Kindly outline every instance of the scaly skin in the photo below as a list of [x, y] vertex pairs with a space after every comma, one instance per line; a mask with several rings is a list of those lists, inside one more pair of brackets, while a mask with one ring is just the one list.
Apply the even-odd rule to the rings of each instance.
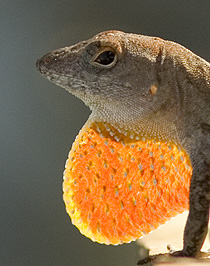
[[86, 41], [51, 52], [37, 61], [37, 66], [42, 75], [81, 99], [89, 106], [92, 112], [86, 124], [78, 136], [71, 150], [64, 174], [64, 199], [67, 210], [73, 221], [80, 231], [95, 241], [108, 244], [116, 244], [130, 241], [140, 237], [143, 233], [147, 233], [177, 214], [188, 208], [188, 197], [190, 202], [189, 215], [184, 234], [184, 242], [183, 251], [173, 252], [175, 256], [197, 257], [206, 236], [209, 216], [210, 184], [210, 64], [184, 47], [176, 43], [158, 38], [115, 31], [108, 31], [101, 33]]

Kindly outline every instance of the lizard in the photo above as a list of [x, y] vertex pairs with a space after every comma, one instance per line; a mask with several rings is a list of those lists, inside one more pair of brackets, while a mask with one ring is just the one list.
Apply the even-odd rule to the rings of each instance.
[[63, 196], [68, 214], [81, 233], [95, 241], [101, 243], [117, 245], [135, 240], [150, 232], [174, 216], [188, 209], [189, 213], [184, 232], [183, 249], [171, 254], [175, 256], [197, 257], [207, 234], [209, 215], [210, 187], [210, 64], [202, 58], [180, 44], [154, 37], [111, 30], [97, 34], [90, 39], [71, 46], [58, 49], [48, 53], [37, 61], [36, 65], [41, 74], [52, 82], [62, 87], [83, 101], [92, 111], [86, 123], [80, 131], [71, 149], [64, 171]]

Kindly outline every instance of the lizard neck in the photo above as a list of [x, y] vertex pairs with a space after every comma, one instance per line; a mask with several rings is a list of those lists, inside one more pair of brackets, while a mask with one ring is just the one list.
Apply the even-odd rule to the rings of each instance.
[[[151, 139], [158, 141], [171, 141], [179, 145], [181, 136], [180, 137], [180, 132], [177, 128], [175, 119], [169, 114], [164, 117], [159, 115], [143, 116], [139, 116], [138, 110], [134, 105], [133, 108], [135, 110], [130, 110], [130, 112], [123, 110], [123, 105], [121, 111], [112, 109], [93, 110], [93, 111], [89, 118], [88, 123], [103, 124], [104, 126], [104, 130], [109, 132], [110, 135], [115, 138], [116, 141], [121, 141], [125, 138], [132, 141]], [[100, 133], [103, 134], [103, 132]]]

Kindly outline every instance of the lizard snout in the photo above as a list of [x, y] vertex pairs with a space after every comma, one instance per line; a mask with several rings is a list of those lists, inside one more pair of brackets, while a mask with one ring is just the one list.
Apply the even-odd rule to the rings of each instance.
[[40, 73], [41, 72], [42, 74], [42, 67], [41, 67], [43, 63], [42, 57], [40, 60], [39, 58], [36, 62], [36, 66]]
[[36, 65], [37, 68], [41, 74], [44, 74], [47, 69], [49, 69], [49, 66], [53, 63], [51, 62], [56, 61], [55, 57], [52, 56], [52, 53], [51, 53], [49, 54], [48, 54], [44, 56], [37, 60]]
[[64, 58], [68, 53], [68, 48], [63, 48], [50, 52], [39, 59], [37, 60], [36, 65], [37, 68], [41, 74], [44, 74], [55, 67], [56, 67], [58, 62], [63, 60]]

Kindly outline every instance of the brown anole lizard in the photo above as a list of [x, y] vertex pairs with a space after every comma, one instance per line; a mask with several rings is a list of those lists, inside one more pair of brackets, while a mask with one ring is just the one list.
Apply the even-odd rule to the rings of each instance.
[[108, 244], [117, 244], [131, 241], [154, 229], [172, 217], [188, 208], [189, 197], [189, 214], [185, 229], [183, 250], [175, 252], [174, 255], [181, 256], [196, 257], [199, 253], [201, 247], [206, 236], [209, 216], [210, 186], [210, 64], [189, 50], [176, 43], [159, 38], [126, 33], [119, 31], [108, 31], [101, 33], [86, 41], [50, 52], [37, 61], [37, 66], [42, 75], [54, 83], [64, 88], [85, 102], [90, 108], [92, 112], [87, 122], [79, 134], [70, 152], [64, 175], [64, 199], [67, 210], [73, 222], [83, 234], [98, 242]]

